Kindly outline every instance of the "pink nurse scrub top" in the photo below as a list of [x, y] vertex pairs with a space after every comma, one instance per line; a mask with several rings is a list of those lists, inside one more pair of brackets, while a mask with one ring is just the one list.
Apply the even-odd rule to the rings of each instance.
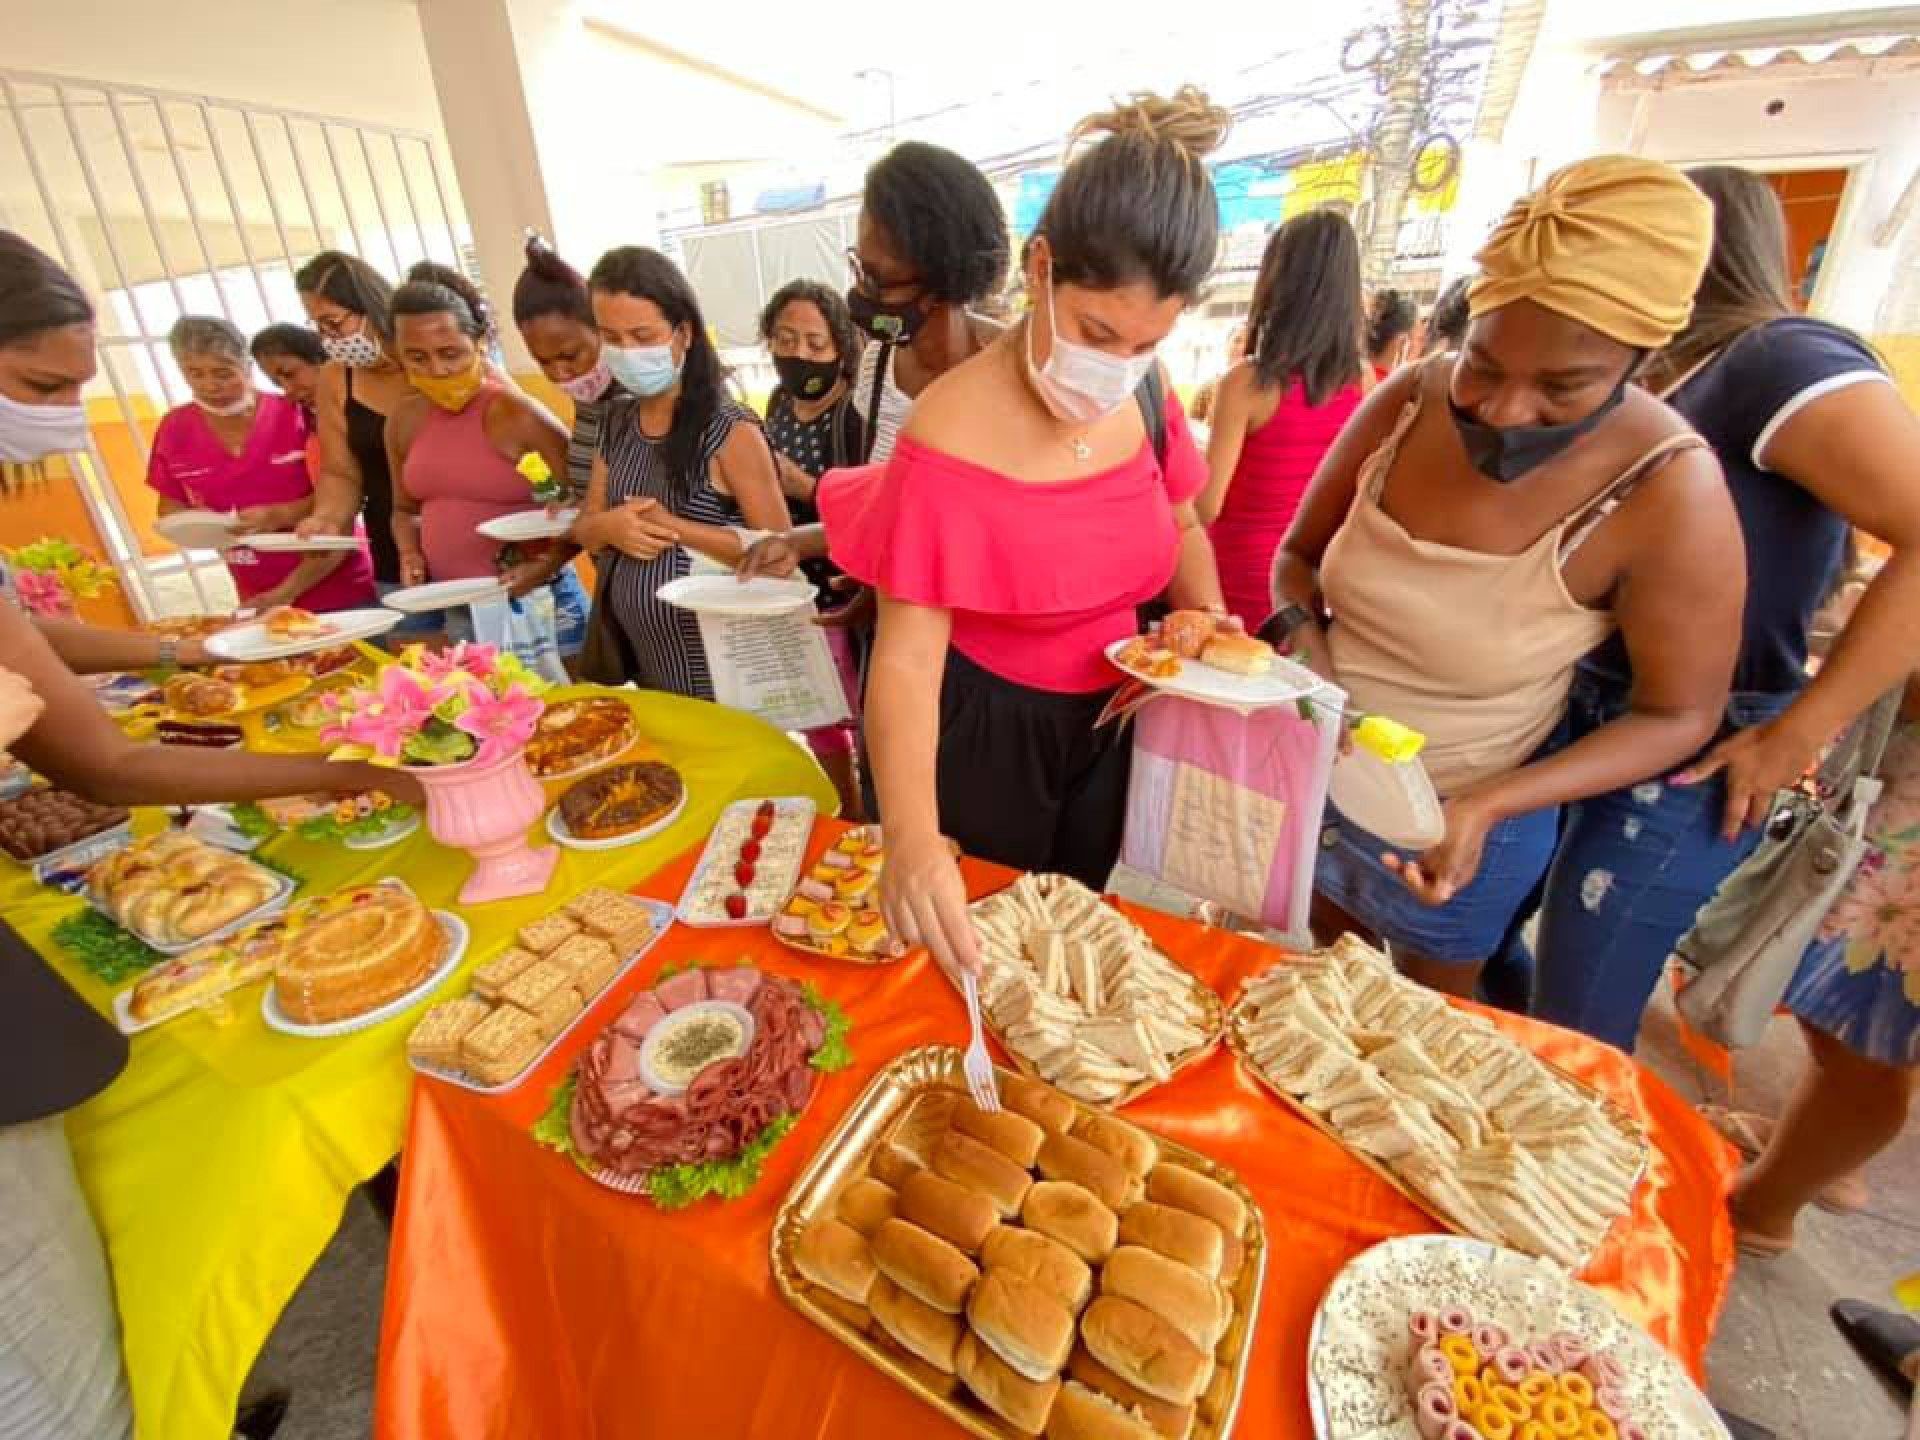
[[[199, 406], [190, 403], [166, 413], [155, 432], [147, 482], [155, 492], [184, 506], [221, 512], [304, 499], [313, 489], [308, 462], [309, 427], [301, 409], [283, 396], [266, 392], [258, 396], [253, 423], [238, 456], [229, 452], [212, 430]], [[348, 609], [374, 603], [370, 560], [364, 545], [294, 601], [312, 611]], [[224, 552], [224, 559], [243, 603], [279, 585], [305, 557], [296, 553], [259, 553], [242, 546]]]

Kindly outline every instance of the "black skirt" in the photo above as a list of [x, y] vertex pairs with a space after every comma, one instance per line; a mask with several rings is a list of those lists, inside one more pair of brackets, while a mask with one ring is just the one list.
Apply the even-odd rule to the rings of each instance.
[[5, 923], [0, 921], [0, 1126], [22, 1123], [70, 1110], [106, 1087], [124, 1068], [128, 1053], [127, 1038], [89, 1006]]
[[942, 828], [968, 855], [1028, 871], [1064, 873], [1103, 891], [1122, 847], [1131, 754], [1130, 738], [1117, 723], [1095, 730], [1094, 723], [1114, 692], [1060, 693], [1030, 688], [999, 677], [950, 648], [942, 690], [936, 790]]

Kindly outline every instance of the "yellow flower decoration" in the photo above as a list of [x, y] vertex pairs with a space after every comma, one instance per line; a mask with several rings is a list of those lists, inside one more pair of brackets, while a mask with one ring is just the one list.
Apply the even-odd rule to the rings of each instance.
[[1426, 736], [1384, 716], [1370, 715], [1360, 719], [1354, 730], [1354, 739], [1359, 746], [1388, 764], [1405, 764], [1414, 759], [1424, 747]]
[[535, 486], [542, 485], [552, 480], [552, 472], [544, 457], [535, 451], [528, 451], [521, 456], [515, 467], [517, 472]]

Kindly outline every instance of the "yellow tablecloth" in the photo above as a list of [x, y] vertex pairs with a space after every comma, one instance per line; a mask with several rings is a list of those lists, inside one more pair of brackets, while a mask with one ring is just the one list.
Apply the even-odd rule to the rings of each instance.
[[[194, 1015], [134, 1037], [130, 1066], [112, 1086], [67, 1118], [78, 1170], [111, 1258], [139, 1440], [196, 1440], [228, 1434], [240, 1387], [278, 1315], [330, 1239], [351, 1189], [379, 1171], [401, 1148], [410, 1084], [403, 1048], [411, 1014], [341, 1039], [309, 1040], [269, 1031], [258, 1016], [258, 991], [247, 991], [225, 1025]], [[464, 909], [473, 939], [460, 973], [503, 949], [515, 928], [591, 885], [631, 886], [704, 838], [725, 804], [747, 795], [806, 795], [830, 810], [834, 793], [809, 755], [779, 732], [741, 713], [667, 695], [629, 692], [644, 731], [684, 777], [690, 799], [682, 816], [661, 836], [620, 850], [566, 852], [546, 895]], [[388, 875], [404, 878], [429, 905], [451, 908], [471, 862], [436, 845], [423, 830], [390, 849], [363, 853], [283, 836], [262, 851], [302, 875], [308, 894]], [[112, 993], [51, 941], [50, 932], [80, 902], [34, 885], [23, 869], [0, 861], [0, 903], [8, 919], [96, 1008], [109, 1013]]]

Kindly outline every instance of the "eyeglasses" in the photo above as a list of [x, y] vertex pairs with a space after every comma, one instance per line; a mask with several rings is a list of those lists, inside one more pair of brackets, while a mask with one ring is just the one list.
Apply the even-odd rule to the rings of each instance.
[[339, 339], [359, 331], [365, 325], [364, 317], [345, 311], [339, 313], [318, 317], [313, 322], [316, 330], [322, 335], [330, 338]]
[[887, 279], [876, 276], [865, 266], [854, 247], [847, 247], [845, 252], [850, 274], [854, 287], [872, 299], [879, 299], [885, 292], [907, 289], [923, 289], [926, 283], [917, 276]]

